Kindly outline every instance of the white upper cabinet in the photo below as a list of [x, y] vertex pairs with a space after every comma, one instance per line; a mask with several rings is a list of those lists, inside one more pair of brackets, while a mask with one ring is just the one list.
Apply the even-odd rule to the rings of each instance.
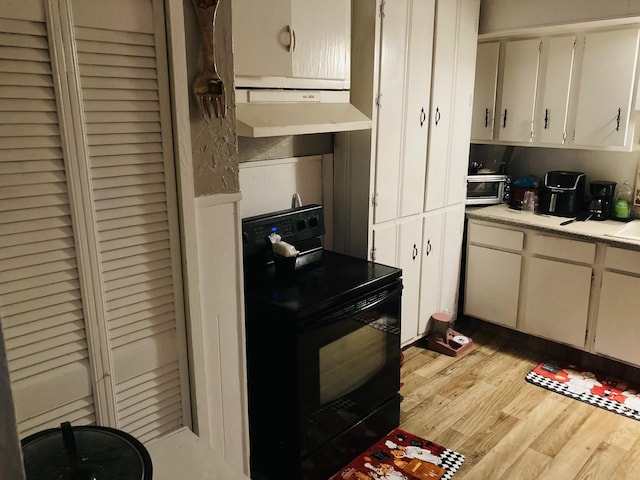
[[541, 78], [540, 85], [540, 100], [535, 121], [535, 132], [538, 142], [542, 144], [550, 144], [563, 145], [567, 139], [567, 126], [570, 88], [572, 77], [575, 53], [576, 39], [575, 34], [543, 39]]
[[456, 2], [438, 1], [435, 35], [431, 114], [430, 135], [428, 151], [428, 185], [425, 198], [425, 211], [443, 207], [447, 172], [449, 139], [449, 134], [453, 118], [452, 111], [452, 95], [455, 70], [453, 60], [456, 54], [456, 40], [457, 8]]
[[312, 2], [300, 0], [270, 0], [266, 3], [249, 0], [232, 0], [232, 22], [234, 42], [234, 55], [236, 86], [241, 87], [258, 86], [276, 88], [304, 88], [320, 81], [328, 88], [348, 88], [350, 72], [350, 0], [325, 0], [321, 2]]
[[379, 223], [421, 212], [424, 195], [428, 132], [428, 114], [431, 78], [431, 58], [435, 0], [414, 0], [410, 2], [385, 3], [381, 32], [379, 89], [378, 93], [377, 150], [376, 158], [374, 223]]
[[453, 2], [437, 1], [431, 108], [431, 121], [429, 134], [427, 180], [424, 204], [424, 210], [428, 212], [466, 201], [466, 179], [471, 131], [471, 121], [473, 104], [474, 78], [477, 50], [477, 32], [479, 4], [478, 0]]
[[633, 140], [629, 127], [629, 122], [634, 98], [639, 36], [640, 28], [588, 33], [584, 36], [582, 66], [580, 76], [575, 117], [575, 131], [574, 144], [586, 146], [601, 146], [622, 147], [629, 146]]
[[474, 141], [493, 140], [496, 96], [498, 73], [498, 65], [500, 46], [500, 41], [480, 43], [477, 48], [477, 55], [475, 79], [475, 85], [471, 131], [471, 139]]
[[399, 160], [401, 156], [403, 135], [400, 127], [404, 110], [403, 104], [405, 61], [405, 57], [397, 53], [406, 51], [408, 5], [404, 2], [385, 5], [385, 14], [381, 21], [390, 28], [382, 28], [380, 47], [380, 72], [378, 102], [379, 106], [377, 126], [379, 132], [383, 132], [378, 138], [376, 161], [374, 223], [379, 223], [396, 218], [398, 208]]
[[[640, 31], [640, 21], [634, 24], [617, 26], [615, 21], [524, 29], [506, 34], [481, 34], [478, 50], [471, 142], [618, 151], [633, 151], [640, 147], [636, 116], [636, 104]], [[493, 94], [497, 94], [496, 114], [492, 114]]]
[[410, 19], [408, 39], [407, 75], [406, 84], [405, 107], [404, 150], [403, 154], [404, 162], [401, 176], [402, 184], [400, 191], [400, 217], [422, 213], [427, 163], [428, 122], [430, 94], [433, 35], [434, 31], [433, 23], [435, 0], [411, 1]]
[[504, 65], [498, 134], [498, 140], [506, 142], [528, 143], [533, 140], [533, 126], [541, 43], [541, 39], [535, 39], [513, 40], [505, 42]]

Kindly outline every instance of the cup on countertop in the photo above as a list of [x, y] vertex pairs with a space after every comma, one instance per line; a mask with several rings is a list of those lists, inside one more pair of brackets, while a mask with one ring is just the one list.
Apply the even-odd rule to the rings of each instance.
[[538, 205], [538, 197], [535, 191], [527, 191], [524, 193], [522, 207], [523, 212], [532, 214], [536, 212]]

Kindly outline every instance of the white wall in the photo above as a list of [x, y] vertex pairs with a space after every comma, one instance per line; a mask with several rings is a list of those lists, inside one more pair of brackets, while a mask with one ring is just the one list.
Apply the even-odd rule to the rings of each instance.
[[481, 0], [479, 34], [530, 26], [551, 25], [630, 16], [640, 16], [640, 0]]
[[311, 155], [313, 156], [287, 158], [281, 159], [246, 162], [240, 163], [240, 185], [242, 193], [242, 200], [240, 204], [240, 212], [242, 218], [291, 208], [293, 195], [297, 193], [300, 197], [302, 205], [315, 204], [323, 205], [326, 231], [323, 247], [332, 249], [333, 226], [333, 155]]
[[612, 181], [620, 184], [626, 180], [633, 186], [637, 167], [640, 166], [640, 152], [623, 153], [570, 149], [562, 149], [531, 147], [517, 147], [513, 149], [511, 156], [505, 146], [487, 145], [471, 145], [471, 158], [486, 165], [494, 165], [494, 161], [499, 165], [505, 155], [508, 162], [508, 173], [515, 179], [530, 175], [534, 175], [542, 181], [546, 172], [552, 170], [580, 171], [587, 175], [587, 181], [598, 180]]

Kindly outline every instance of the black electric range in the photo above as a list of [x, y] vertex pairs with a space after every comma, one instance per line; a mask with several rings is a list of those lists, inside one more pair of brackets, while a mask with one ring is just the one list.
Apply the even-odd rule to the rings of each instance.
[[[366, 448], [399, 425], [400, 347], [400, 311], [403, 273], [399, 269], [323, 249], [324, 219], [321, 205], [310, 205], [271, 214], [243, 219], [245, 283], [245, 313], [252, 478], [326, 479]], [[275, 233], [301, 253], [293, 258], [275, 257], [268, 236]]]

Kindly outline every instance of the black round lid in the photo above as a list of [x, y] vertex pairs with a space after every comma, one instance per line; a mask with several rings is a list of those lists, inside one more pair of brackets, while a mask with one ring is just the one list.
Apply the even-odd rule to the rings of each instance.
[[110, 479], [125, 480], [151, 480], [152, 476], [151, 459], [146, 449], [137, 439], [126, 433], [112, 428], [96, 426], [79, 426], [71, 427], [69, 423], [63, 423], [60, 429], [47, 429], [22, 439], [22, 450], [27, 480], [106, 480]]

